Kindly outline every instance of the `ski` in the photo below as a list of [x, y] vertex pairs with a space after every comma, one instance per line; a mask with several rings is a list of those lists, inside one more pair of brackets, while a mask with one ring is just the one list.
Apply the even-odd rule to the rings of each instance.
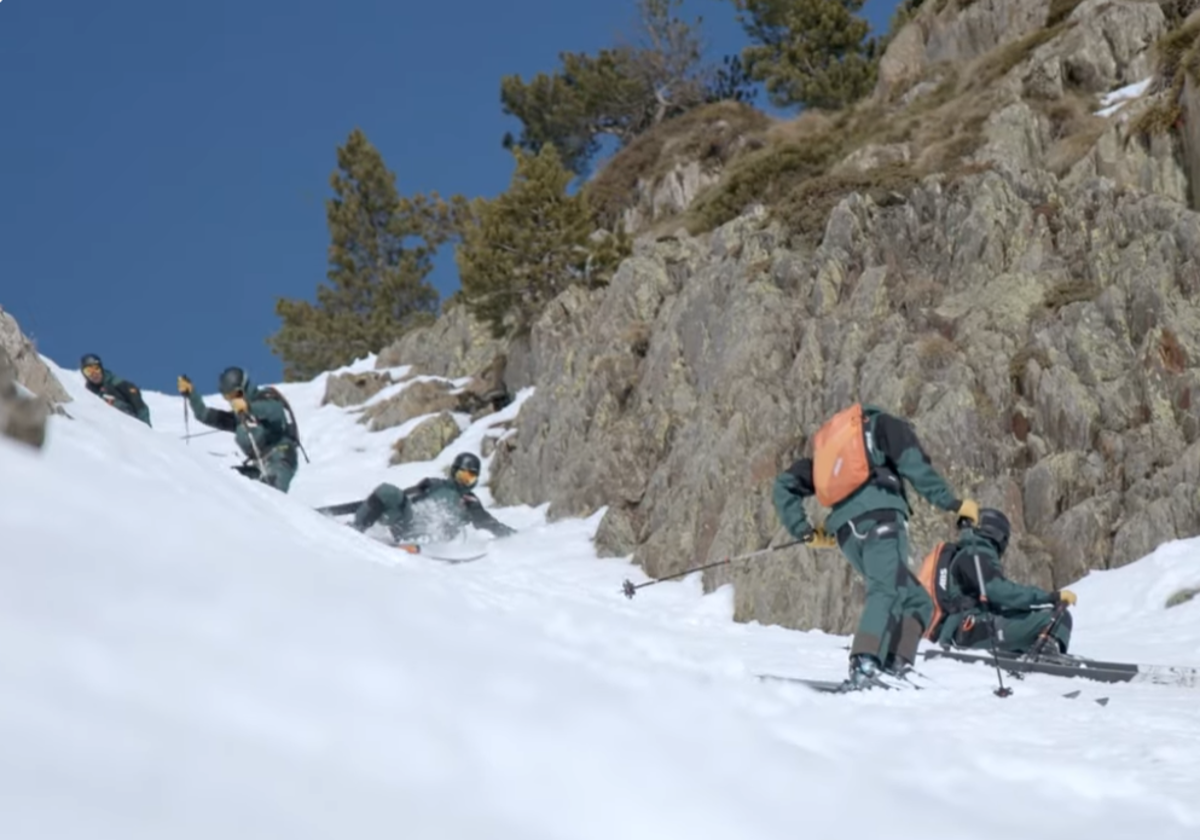
[[[819, 692], [826, 693], [849, 693], [842, 690], [842, 682], [810, 679], [769, 674], [757, 674], [758, 679], [765, 681], [776, 681], [787, 682], [802, 685]], [[881, 686], [885, 688], [891, 687]]]
[[967, 663], [979, 663], [991, 666], [998, 665], [1013, 674], [1038, 673], [1069, 678], [1079, 677], [1104, 683], [1146, 683], [1170, 686], [1192, 688], [1200, 687], [1200, 669], [1189, 667], [1165, 666], [1142, 666], [1135, 664], [1082, 659], [1058, 660], [1041, 659], [1035, 661], [1025, 660], [1016, 655], [1001, 655], [998, 660], [987, 653], [975, 653], [950, 650], [928, 650], [923, 652], [924, 659], [942, 658]]
[[329, 516], [341, 516], [355, 513], [361, 504], [361, 501], [356, 501], [331, 505], [315, 508], [316, 512]]
[[[843, 682], [837, 681], [818, 680], [806, 678], [769, 674], [756, 674], [757, 678], [763, 681], [774, 681], [789, 682], [806, 686], [820, 692], [827, 693], [857, 693], [857, 690], [845, 690]], [[873, 687], [877, 687], [886, 690], [922, 690], [922, 687], [911, 683], [903, 686], [895, 685], [881, 681], [876, 681]]]
[[481, 559], [487, 556], [487, 552], [477, 554], [464, 557], [446, 557], [430, 554], [422, 550], [421, 545], [414, 543], [399, 543], [393, 547], [411, 554], [419, 555], [425, 558], [453, 564], [471, 562]]

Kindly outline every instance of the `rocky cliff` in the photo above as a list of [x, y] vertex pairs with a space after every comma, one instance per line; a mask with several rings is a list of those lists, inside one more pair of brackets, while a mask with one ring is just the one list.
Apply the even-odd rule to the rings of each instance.
[[[633, 557], [651, 576], [670, 573], [781, 538], [768, 493], [773, 476], [801, 454], [821, 420], [854, 399], [876, 403], [912, 419], [935, 463], [961, 492], [1008, 511], [1018, 532], [1008, 560], [1011, 573], [1050, 588], [1139, 557], [1164, 540], [1200, 533], [1200, 422], [1195, 411], [1200, 337], [1200, 217], [1191, 211], [1186, 122], [1150, 132], [1145, 113], [1177, 104], [1180, 90], [1157, 79], [1145, 96], [1098, 113], [1100, 95], [1163, 70], [1153, 46], [1181, 22], [1154, 2], [926, 1], [889, 46], [870, 113], [899, 129], [847, 143], [832, 173], [852, 169], [860, 175], [906, 167], [884, 190], [847, 189], [830, 200], [814, 242], [769, 206], [749, 206], [715, 230], [694, 235], [656, 222], [605, 290], [569, 289], [548, 308], [523, 347], [521, 372], [536, 388], [492, 462], [492, 491], [502, 503], [550, 504], [551, 517], [586, 515], [607, 506], [597, 537], [602, 552]], [[792, 548], [732, 569], [737, 619], [847, 631], [859, 607], [857, 585], [840, 554]], [[446, 320], [385, 359], [443, 375], [467, 375], [441, 359], [472, 359], [467, 326]], [[917, 500], [911, 536], [917, 554], [951, 532], [948, 516]], [[655, 186], [643, 184], [624, 222], [636, 222]], [[696, 202], [723, 187], [708, 168]], [[940, 132], [958, 156], [950, 167], [944, 141], [936, 156], [932, 138]], [[488, 346], [472, 362], [479, 368], [500, 348]]]

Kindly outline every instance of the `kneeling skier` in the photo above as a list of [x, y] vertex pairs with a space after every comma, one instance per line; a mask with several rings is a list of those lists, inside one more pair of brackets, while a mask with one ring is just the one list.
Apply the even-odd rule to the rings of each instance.
[[275, 388], [257, 388], [242, 368], [230, 366], [220, 374], [218, 384], [220, 392], [230, 405], [229, 411], [207, 407], [186, 375], [178, 377], [178, 389], [187, 399], [194, 415], [200, 423], [235, 434], [235, 441], [248, 461], [236, 469], [244, 475], [287, 493], [298, 467], [297, 448], [300, 444], [295, 422], [281, 394]]
[[1072, 616], [1064, 609], [1056, 622], [1053, 605], [1073, 606], [1078, 598], [1069, 590], [1047, 591], [1035, 586], [1017, 583], [1004, 577], [1001, 559], [1009, 543], [1011, 528], [1007, 516], [998, 509], [980, 509], [978, 525], [959, 519], [959, 540], [937, 545], [925, 558], [919, 577], [935, 602], [935, 611], [925, 638], [950, 646], [962, 648], [991, 648], [993, 629], [997, 651], [1022, 654], [1030, 650], [1043, 632], [1054, 623], [1038, 655], [1066, 654], [1072, 631]]
[[455, 538], [467, 524], [502, 537], [517, 533], [514, 529], [496, 520], [484, 507], [472, 491], [477, 484], [481, 469], [480, 459], [472, 453], [464, 452], [456, 456], [450, 470], [450, 478], [427, 478], [404, 490], [385, 482], [376, 487], [356, 510], [353, 527], [362, 532], [379, 522], [386, 524], [397, 543], [410, 542], [422, 537], [437, 541], [445, 541]]

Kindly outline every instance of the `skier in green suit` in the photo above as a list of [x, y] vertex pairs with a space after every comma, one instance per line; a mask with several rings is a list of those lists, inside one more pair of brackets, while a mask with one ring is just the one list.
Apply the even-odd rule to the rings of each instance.
[[231, 411], [207, 407], [187, 376], [178, 377], [178, 390], [188, 401], [194, 415], [199, 422], [217, 429], [235, 433], [235, 441], [248, 460], [237, 470], [244, 475], [287, 493], [297, 470], [299, 440], [294, 421], [282, 396], [273, 388], [257, 388], [241, 367], [229, 367], [220, 374], [218, 384], [220, 392], [229, 404]]
[[[849, 675], [842, 689], [858, 690], [882, 684], [881, 675], [903, 676], [912, 669], [919, 643], [933, 614], [933, 601], [908, 567], [907, 521], [911, 512], [904, 484], [907, 480], [932, 505], [975, 521], [979, 510], [974, 500], [960, 500], [933, 466], [910, 424], [874, 406], [854, 404], [831, 417], [813, 437], [813, 457], [800, 459], [774, 480], [773, 502], [782, 523], [792, 536], [815, 547], [838, 547], [867, 585], [865, 604], [851, 647]], [[803, 500], [813, 496], [831, 511], [821, 528], [809, 524]]]
[[[1021, 584], [1005, 578], [1001, 561], [1010, 539], [1010, 522], [1002, 511], [985, 507], [980, 512], [978, 524], [962, 523], [958, 540], [943, 547], [942, 552], [952, 552], [945, 557], [945, 584], [937, 594], [947, 613], [930, 631], [930, 636], [945, 645], [963, 648], [990, 648], [994, 631], [997, 650], [1021, 654], [1027, 652], [1054, 620], [1053, 606], [1073, 606], [1078, 600], [1070, 590], [1047, 591], [1035, 586]], [[1066, 654], [1072, 630], [1071, 614], [1064, 609], [1038, 654]], [[986, 609], [981, 596], [986, 596]]]
[[467, 525], [488, 531], [500, 537], [511, 535], [516, 531], [495, 519], [472, 492], [478, 481], [481, 465], [479, 458], [471, 452], [458, 454], [451, 465], [449, 478], [427, 478], [405, 490], [386, 482], [378, 485], [356, 510], [353, 527], [362, 532], [380, 521], [387, 526], [397, 543], [408, 542], [423, 537], [436, 541], [452, 540]]
[[150, 412], [138, 388], [132, 383], [117, 376], [105, 368], [99, 356], [91, 352], [82, 356], [80, 364], [81, 371], [86, 381], [85, 387], [92, 393], [100, 397], [111, 406], [143, 422], [147, 425], [151, 425]]

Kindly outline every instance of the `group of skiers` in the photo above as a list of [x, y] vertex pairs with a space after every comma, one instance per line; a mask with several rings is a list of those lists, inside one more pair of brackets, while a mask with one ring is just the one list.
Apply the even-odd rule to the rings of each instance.
[[[229, 406], [228, 410], [207, 407], [188, 376], [179, 375], [177, 385], [197, 421], [220, 431], [231, 432], [246, 461], [236, 469], [243, 475], [287, 494], [299, 467], [299, 453], [303, 453], [296, 419], [285, 397], [275, 387], [258, 387], [241, 367], [227, 367], [218, 377], [218, 390]], [[359, 506], [352, 525], [362, 533], [378, 521], [387, 526], [397, 543], [427, 538], [448, 540], [470, 525], [504, 537], [516, 532], [486, 511], [474, 491], [481, 471], [481, 461], [472, 452], [459, 453], [451, 466], [449, 478], [430, 477], [405, 490], [385, 482], [376, 487]], [[80, 365], [88, 390], [119, 410], [151, 426], [150, 413], [136, 386], [105, 369], [99, 356], [91, 353], [83, 355]]]
[[[1005, 513], [958, 497], [932, 465], [910, 423], [875, 406], [854, 404], [832, 416], [813, 436], [813, 455], [798, 460], [774, 480], [772, 501], [784, 527], [796, 539], [815, 548], [838, 548], [865, 581], [865, 605], [851, 645], [849, 671], [843, 690], [859, 690], [887, 684], [887, 677], [904, 679], [912, 672], [921, 638], [956, 647], [993, 649], [1020, 654], [1039, 642], [1041, 653], [1067, 654], [1072, 626], [1067, 608], [1077, 602], [1070, 590], [1050, 591], [1005, 579], [1001, 561], [1009, 543], [1011, 527]], [[958, 540], [937, 545], [926, 556], [917, 575], [909, 568], [907, 523], [910, 512], [905, 485], [906, 480], [930, 504], [957, 515]], [[831, 511], [822, 526], [811, 525], [803, 504], [811, 496]]]
[[[794, 538], [815, 548], [838, 548], [865, 582], [866, 601], [851, 645], [847, 691], [885, 684], [884, 677], [904, 678], [912, 671], [921, 638], [957, 647], [994, 649], [1021, 654], [1036, 643], [1058, 655], [1067, 653], [1072, 625], [1065, 608], [1077, 602], [1071, 591], [1049, 591], [1007, 580], [1000, 563], [1010, 541], [1011, 525], [1003, 512], [957, 496], [931, 463], [910, 423], [873, 406], [856, 403], [832, 416], [813, 436], [813, 456], [799, 459], [774, 480], [773, 503], [784, 526]], [[247, 460], [238, 470], [286, 494], [298, 469], [299, 434], [290, 406], [277, 389], [257, 387], [240, 367], [228, 367], [217, 380], [229, 410], [207, 407], [186, 376], [179, 376], [178, 387], [198, 422], [232, 434]], [[474, 492], [482, 468], [478, 456], [466, 451], [455, 458], [448, 478], [430, 477], [406, 489], [382, 482], [356, 507], [352, 527], [363, 532], [380, 522], [398, 544], [421, 538], [449, 540], [468, 524], [502, 537], [516, 532], [486, 511]], [[917, 575], [909, 567], [908, 519], [910, 512], [905, 481], [932, 505], [957, 515], [958, 540], [937, 545], [926, 556]], [[98, 355], [86, 354], [80, 364], [88, 389], [116, 408], [150, 425], [150, 413], [136, 386], [105, 369]], [[810, 523], [803, 504], [811, 496], [831, 512], [819, 527]]]

